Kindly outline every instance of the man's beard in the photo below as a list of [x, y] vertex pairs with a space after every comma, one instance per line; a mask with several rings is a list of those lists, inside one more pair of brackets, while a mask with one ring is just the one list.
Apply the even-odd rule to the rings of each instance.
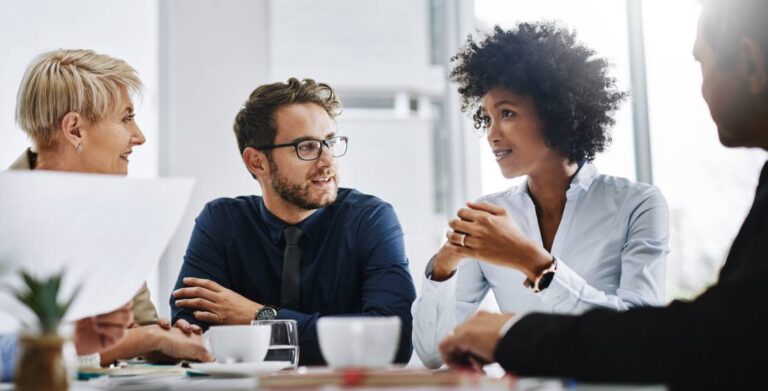
[[[271, 174], [271, 185], [274, 191], [283, 199], [289, 203], [305, 210], [313, 210], [329, 206], [335, 201], [337, 194], [335, 190], [331, 197], [322, 197], [314, 201], [310, 195], [309, 185], [305, 184], [304, 186], [292, 183], [286, 178], [281, 176], [277, 166], [273, 159], [268, 158]], [[338, 186], [337, 180], [338, 175], [333, 179], [335, 185]]]

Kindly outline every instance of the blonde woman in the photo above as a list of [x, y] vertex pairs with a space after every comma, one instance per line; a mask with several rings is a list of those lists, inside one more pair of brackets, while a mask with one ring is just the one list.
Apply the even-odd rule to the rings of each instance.
[[[39, 55], [28, 67], [18, 92], [16, 113], [19, 126], [32, 141], [35, 149], [28, 149], [9, 169], [43, 170], [127, 175], [130, 156], [134, 148], [144, 145], [145, 138], [136, 122], [131, 96], [141, 93], [142, 84], [135, 70], [122, 60], [88, 50], [56, 50]], [[100, 352], [99, 363], [104, 366], [116, 360], [142, 356], [151, 361], [174, 361], [180, 359], [208, 361], [212, 359], [202, 344], [199, 328], [183, 322], [172, 328], [167, 320], [159, 319], [145, 284], [133, 299], [134, 322], [119, 343]]]

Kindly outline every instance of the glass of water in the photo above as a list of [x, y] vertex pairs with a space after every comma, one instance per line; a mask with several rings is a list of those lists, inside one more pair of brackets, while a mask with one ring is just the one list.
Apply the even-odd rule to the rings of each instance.
[[267, 325], [271, 326], [271, 339], [269, 349], [266, 356], [265, 361], [283, 361], [290, 362], [292, 369], [297, 369], [299, 358], [298, 325], [295, 320], [255, 320], [250, 323], [253, 325]]

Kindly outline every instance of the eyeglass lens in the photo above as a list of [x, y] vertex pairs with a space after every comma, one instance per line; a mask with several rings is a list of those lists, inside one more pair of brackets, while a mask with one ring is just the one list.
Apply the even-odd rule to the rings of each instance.
[[347, 147], [347, 142], [345, 138], [341, 137], [335, 137], [327, 140], [308, 140], [300, 142], [296, 147], [297, 152], [300, 158], [306, 160], [313, 160], [319, 158], [323, 144], [327, 145], [330, 153], [334, 157], [339, 157], [345, 154]]

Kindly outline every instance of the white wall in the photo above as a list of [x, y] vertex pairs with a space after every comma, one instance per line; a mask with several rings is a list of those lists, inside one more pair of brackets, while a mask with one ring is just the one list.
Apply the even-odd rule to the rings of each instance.
[[441, 73], [429, 65], [428, 5], [425, 0], [322, 0], [271, 1], [271, 61], [271, 77], [276, 80], [283, 80], [290, 76], [301, 75], [331, 82], [337, 88], [344, 89], [407, 90], [428, 91], [438, 94], [442, 92], [446, 82]]

